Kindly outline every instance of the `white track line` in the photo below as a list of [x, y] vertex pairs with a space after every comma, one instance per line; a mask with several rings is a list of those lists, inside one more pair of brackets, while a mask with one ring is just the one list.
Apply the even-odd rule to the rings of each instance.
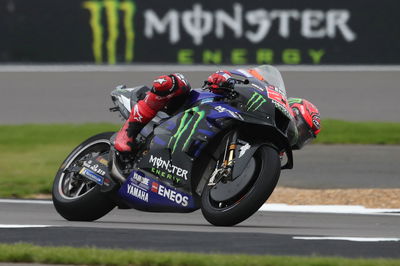
[[[94, 64], [66, 65], [59, 64], [51, 65], [14, 65], [0, 65], [0, 72], [173, 72], [177, 71], [186, 72], [197, 72], [201, 71], [210, 72], [214, 72], [218, 69], [230, 69], [245, 68], [250, 66], [228, 65], [165, 65], [157, 64], [151, 65], [147, 64], [129, 65], [92, 65]], [[400, 65], [378, 65], [374, 66], [368, 65], [355, 65], [351, 66], [347, 65], [300, 65], [296, 66], [280, 65], [275, 65], [280, 71], [289, 72], [369, 72], [375, 72], [400, 71]]]
[[264, 204], [258, 211], [283, 212], [293, 212], [316, 213], [323, 213], [346, 214], [381, 214], [400, 215], [400, 209], [380, 209], [366, 208], [363, 206], [341, 205], [298, 205], [276, 204]]
[[27, 228], [39, 228], [54, 227], [51, 225], [29, 225], [13, 224], [0, 224], [0, 229], [10, 229]]
[[[298, 205], [276, 204], [264, 204], [258, 211], [281, 212], [290, 212], [313, 213], [322, 213], [345, 214], [361, 214], [382, 215], [382, 214], [399, 215], [400, 217], [400, 209], [380, 209], [366, 208], [363, 206], [339, 205]], [[0, 199], [0, 203], [23, 204], [42, 204], [51, 205], [53, 201], [49, 200], [30, 200], [8, 199]]]
[[292, 238], [296, 240], [337, 240], [344, 241], [363, 242], [396, 242], [400, 241], [400, 238], [385, 238], [365, 237], [304, 237], [296, 236]]
[[52, 204], [52, 201], [48, 200], [29, 200], [11, 199], [0, 199], [0, 203], [7, 203], [24, 204]]

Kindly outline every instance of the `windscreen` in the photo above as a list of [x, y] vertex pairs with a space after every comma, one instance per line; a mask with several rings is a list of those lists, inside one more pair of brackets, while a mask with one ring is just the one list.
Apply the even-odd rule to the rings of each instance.
[[268, 83], [280, 88], [285, 94], [284, 96], [287, 97], [286, 93], [286, 89], [281, 75], [278, 69], [270, 65], [263, 65], [253, 68], [258, 71], [258, 72]]

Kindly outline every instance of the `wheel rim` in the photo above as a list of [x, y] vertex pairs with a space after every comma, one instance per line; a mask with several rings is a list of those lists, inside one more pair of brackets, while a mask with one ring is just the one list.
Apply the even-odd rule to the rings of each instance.
[[69, 159], [62, 170], [63, 171], [60, 176], [58, 184], [58, 190], [60, 195], [65, 199], [71, 200], [79, 198], [83, 196], [91, 191], [96, 187], [96, 183], [74, 172], [66, 173], [66, 170], [71, 167], [75, 166], [81, 161], [86, 160], [90, 158], [94, 158], [109, 151], [110, 147], [110, 142], [106, 139], [101, 140], [97, 140], [90, 143], [78, 150], [78, 151], [74, 156]]
[[250, 193], [257, 178], [260, 172], [261, 163], [259, 158], [255, 153], [255, 157], [252, 157], [244, 171], [240, 176], [233, 181], [224, 184], [220, 182], [212, 188], [209, 188], [209, 202], [213, 208], [224, 211], [233, 207], [239, 203], [248, 193]]

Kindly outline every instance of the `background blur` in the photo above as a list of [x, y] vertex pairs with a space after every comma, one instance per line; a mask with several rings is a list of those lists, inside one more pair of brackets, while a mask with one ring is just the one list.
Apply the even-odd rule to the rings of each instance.
[[178, 0], [174, 1], [94, 0], [1, 0], [0, 5], [0, 85], [2, 96], [0, 100], [0, 122], [9, 124], [55, 122], [116, 122], [115, 115], [106, 112], [110, 104], [109, 93], [118, 83], [133, 86], [150, 83], [157, 75], [178, 71], [187, 75], [193, 87], [200, 87], [209, 74], [220, 68], [230, 69], [242, 65], [270, 64], [277, 65], [282, 72], [289, 96], [309, 99], [319, 107], [322, 117], [356, 121], [399, 121], [397, 102], [400, 97], [398, 67], [400, 60], [400, 30], [397, 13], [400, 3], [393, 0], [363, 0], [341, 1], [334, 0], [226, 1], [215, 0], [197, 1]]
[[242, 0], [232, 1], [211, 0], [199, 1], [175, 0], [176, 1], [136, 0], [1, 0], [0, 5], [0, 62], [15, 63], [103, 63], [108, 64], [129, 63], [228, 64], [399, 64], [400, 31], [397, 14], [400, 4], [392, 0], [356, 0], [348, 1], [326, 0], [304, 0], [300, 1], [286, 0], [272, 1], [258, 0], [246, 1]]
[[[52, 263], [73, 263], [75, 257], [84, 257], [83, 253], [67, 250], [68, 255], [51, 252], [49, 259], [35, 248], [32, 255], [22, 246], [11, 247], [18, 255], [3, 249], [1, 242], [11, 243], [25, 241], [46, 245], [112, 247], [216, 253], [233, 252], [253, 254], [285, 254], [315, 257], [319, 255], [361, 257], [399, 257], [400, 221], [396, 216], [400, 207], [400, 88], [400, 0], [165, 0], [0, 0], [0, 262], [6, 259]], [[219, 69], [243, 68], [261, 64], [272, 64], [281, 71], [289, 97], [299, 97], [307, 99], [316, 105], [321, 112], [322, 130], [315, 142], [294, 153], [294, 171], [282, 171], [278, 185], [268, 202], [295, 205], [361, 205], [369, 208], [392, 209], [394, 213], [368, 215], [305, 213], [258, 212], [246, 225], [231, 229], [207, 227], [199, 212], [187, 215], [127, 212], [123, 214], [116, 210], [98, 223], [64, 222], [51, 205], [28, 201], [13, 203], [8, 198], [49, 199], [55, 174], [71, 150], [89, 137], [102, 132], [117, 131], [122, 123], [117, 114], [108, 111], [112, 105], [110, 93], [117, 85], [125, 84], [129, 87], [145, 84], [149, 86], [158, 75], [182, 72], [194, 88], [201, 87], [209, 75]], [[175, 255], [171, 260], [163, 255], [154, 257], [154, 264], [186, 263]], [[305, 242], [299, 236], [330, 236], [322, 241]], [[152, 264], [153, 260], [141, 259], [133, 251], [134, 263]], [[93, 250], [87, 264], [103, 260], [108, 253], [104, 253], [92, 260]], [[283, 260], [288, 263], [306, 265], [300, 258]], [[334, 265], [317, 258], [314, 264]], [[124, 254], [114, 265], [128, 261]], [[399, 264], [380, 260], [380, 265]], [[347, 241], [380, 241], [369, 243], [355, 243]], [[197, 255], [186, 256], [192, 264]], [[369, 263], [359, 259], [359, 265]], [[343, 207], [333, 208], [341, 213]], [[351, 212], [363, 209], [356, 206]], [[280, 259], [269, 263], [278, 264]], [[315, 211], [324, 209], [306, 208]]]

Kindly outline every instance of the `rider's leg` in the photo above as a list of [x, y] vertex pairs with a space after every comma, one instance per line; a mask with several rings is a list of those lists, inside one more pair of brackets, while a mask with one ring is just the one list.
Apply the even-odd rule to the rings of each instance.
[[135, 144], [134, 140], [137, 135], [148, 122], [156, 115], [157, 111], [149, 107], [149, 105], [143, 100], [141, 100], [133, 107], [129, 117], [124, 124], [120, 130], [117, 134], [114, 144], [114, 146], [118, 151], [123, 152], [131, 152]]
[[140, 101], [133, 107], [130, 116], [118, 133], [114, 145], [116, 149], [121, 152], [128, 152], [132, 151], [132, 144], [134, 147], [134, 139], [141, 130], [149, 121], [153, 119], [157, 112], [163, 109], [170, 100], [177, 96], [190, 92], [190, 86], [183, 75], [177, 73], [168, 76], [164, 75], [159, 77], [153, 82], [153, 86], [150, 92], [147, 93], [145, 99]]

